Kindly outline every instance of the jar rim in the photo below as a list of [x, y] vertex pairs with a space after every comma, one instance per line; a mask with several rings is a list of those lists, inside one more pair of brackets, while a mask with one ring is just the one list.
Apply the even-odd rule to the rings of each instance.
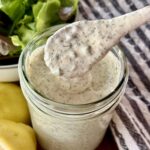
[[[100, 104], [101, 108], [105, 107], [107, 104], [111, 103], [112, 99], [113, 96], [115, 99], [120, 92], [123, 87], [123, 85], [127, 83], [129, 71], [128, 72], [127, 62], [126, 58], [122, 50], [117, 46], [113, 47], [113, 50], [117, 50], [118, 49], [121, 53], [123, 59], [123, 63], [124, 67], [123, 73], [121, 78], [120, 81], [116, 87], [113, 91], [103, 98], [93, 102], [82, 104], [69, 104], [57, 102], [42, 96], [39, 92], [38, 93], [34, 87], [33, 87], [28, 78], [26, 74], [25, 67], [25, 61], [27, 53], [30, 49], [31, 45], [35, 43], [37, 41], [42, 37], [43, 37], [45, 33], [51, 30], [57, 30], [57, 28], [60, 28], [64, 26], [64, 24], [60, 24], [62, 25], [57, 25], [53, 27], [51, 27], [36, 35], [31, 42], [29, 42], [22, 52], [19, 59], [19, 63], [18, 68], [19, 76], [22, 81], [28, 89], [39, 101], [37, 102], [39, 102], [45, 106], [47, 105], [51, 106], [49, 105], [55, 106], [61, 108], [59, 107], [66, 109], [71, 108], [75, 109], [82, 108], [88, 108], [92, 106], [95, 106]], [[106, 102], [103, 104], [101, 103]]]

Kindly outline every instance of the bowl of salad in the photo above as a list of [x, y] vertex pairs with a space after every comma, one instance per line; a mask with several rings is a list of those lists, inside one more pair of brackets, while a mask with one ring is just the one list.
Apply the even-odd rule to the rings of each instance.
[[17, 69], [18, 65], [18, 61], [20, 54], [23, 50], [27, 43], [37, 34], [50, 27], [55, 25], [73, 22], [75, 19], [76, 12], [78, 5], [78, 0], [12, 0], [1, 0], [0, 3], [0, 82], [7, 81], [5, 82], [19, 81]]

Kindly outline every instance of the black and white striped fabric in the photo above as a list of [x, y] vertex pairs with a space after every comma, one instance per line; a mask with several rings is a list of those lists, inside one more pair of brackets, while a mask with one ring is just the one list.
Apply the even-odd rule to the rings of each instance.
[[[150, 150], [150, 23], [140, 27], [136, 30], [129, 34], [121, 40], [120, 45], [123, 48], [128, 59], [128, 63], [130, 74], [127, 89], [124, 97], [121, 103], [116, 110], [115, 114], [110, 126], [112, 130], [115, 139], [117, 143], [120, 150]], [[150, 0], [80, 0], [79, 11], [78, 19], [112, 18], [112, 17], [117, 16], [136, 10], [150, 4]]]

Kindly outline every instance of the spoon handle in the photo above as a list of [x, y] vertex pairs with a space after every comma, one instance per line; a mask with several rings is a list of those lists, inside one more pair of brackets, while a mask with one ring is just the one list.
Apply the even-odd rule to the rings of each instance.
[[150, 22], [150, 5], [149, 5], [145, 7], [136, 11], [120, 16], [112, 19], [112, 23], [113, 21], [116, 26], [117, 24], [117, 26], [116, 30], [121, 31], [122, 31], [122, 35], [121, 36], [126, 34], [132, 31], [133, 30], [134, 30], [140, 26], [148, 22], [149, 20]]

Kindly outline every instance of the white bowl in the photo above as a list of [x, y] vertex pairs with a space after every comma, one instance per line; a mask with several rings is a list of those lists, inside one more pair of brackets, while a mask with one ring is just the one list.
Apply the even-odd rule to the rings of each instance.
[[0, 65], [0, 82], [14, 82], [19, 81], [18, 72], [18, 64], [14, 64], [12, 65]]

